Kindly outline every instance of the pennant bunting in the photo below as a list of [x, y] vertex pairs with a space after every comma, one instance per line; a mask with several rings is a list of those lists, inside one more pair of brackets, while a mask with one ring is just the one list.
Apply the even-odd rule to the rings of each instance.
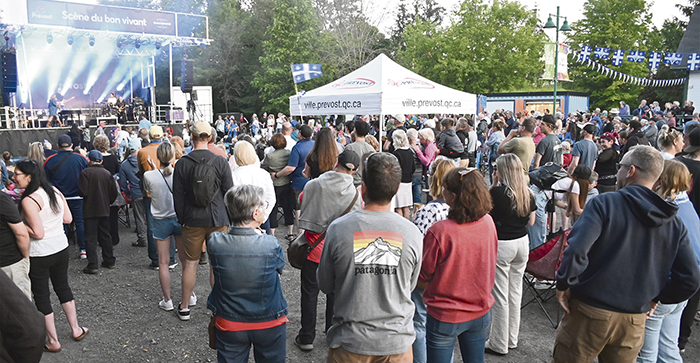
[[652, 69], [658, 69], [660, 65], [661, 61], [661, 53], [659, 52], [650, 52], [649, 61], [649, 68]]
[[666, 52], [665, 55], [664, 60], [664, 64], [671, 65], [680, 65], [682, 61], [683, 57], [683, 53], [678, 53]]
[[613, 65], [618, 66], [622, 65], [625, 51], [621, 49], [615, 49], [613, 53], [612, 62]]
[[699, 70], [700, 68], [700, 54], [698, 53], [690, 53], [688, 55], [687, 70], [694, 71]]
[[608, 59], [609, 57], [610, 48], [604, 47], [595, 47], [594, 55], [596, 58], [603, 59]]
[[645, 59], [645, 51], [630, 50], [627, 58], [628, 62], [641, 63], [643, 63]]
[[583, 62], [589, 60], [590, 60], [591, 48], [590, 46], [583, 46], [581, 51], [578, 55], [578, 58], [579, 62]]

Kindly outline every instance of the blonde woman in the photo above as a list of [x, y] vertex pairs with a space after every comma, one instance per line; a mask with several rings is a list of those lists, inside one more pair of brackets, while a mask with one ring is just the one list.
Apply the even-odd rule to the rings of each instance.
[[261, 227], [266, 230], [269, 228], [269, 223], [268, 218], [276, 202], [274, 187], [270, 174], [260, 167], [259, 160], [254, 148], [252, 144], [246, 141], [240, 141], [235, 144], [233, 157], [238, 166], [232, 173], [233, 186], [244, 185], [254, 185], [263, 188], [265, 203], [265, 222]]
[[657, 144], [661, 151], [662, 157], [666, 160], [672, 159], [683, 150], [684, 144], [683, 134], [678, 131], [674, 129], [670, 129], [668, 125], [663, 125], [659, 131], [657, 140]]
[[375, 149], [376, 152], [379, 152], [379, 144], [377, 139], [372, 135], [367, 135], [365, 138], [365, 142], [366, 142]]
[[415, 170], [415, 165], [413, 161], [413, 152], [409, 149], [410, 147], [406, 132], [400, 129], [396, 129], [392, 135], [392, 144], [395, 148], [393, 154], [398, 158], [402, 173], [401, 183], [398, 191], [392, 200], [392, 206], [397, 213], [410, 220], [410, 207], [413, 203], [412, 190], [412, 175]]
[[43, 164], [46, 159], [44, 151], [44, 147], [42, 142], [34, 142], [29, 145], [28, 153], [27, 155], [29, 159], [36, 160], [40, 165], [44, 165]]
[[498, 247], [495, 283], [492, 293], [496, 301], [491, 309], [492, 318], [489, 339], [486, 343], [486, 352], [498, 355], [506, 355], [509, 349], [517, 348], [520, 319], [520, 312], [522, 293], [522, 279], [528, 259], [529, 249], [529, 240], [526, 226], [531, 226], [535, 223], [536, 200], [534, 195], [528, 187], [520, 159], [514, 154], [502, 154], [495, 162], [494, 173], [494, 183], [491, 188], [490, 192], [493, 202], [493, 208], [490, 213], [495, 223], [498, 237]]
[[[429, 194], [434, 199], [430, 201], [416, 212], [414, 223], [424, 236], [427, 231], [434, 223], [447, 219], [449, 208], [442, 195], [442, 182], [446, 174], [451, 170], [455, 168], [455, 164], [451, 160], [445, 159], [438, 159], [433, 164], [433, 173], [430, 177]], [[416, 333], [416, 340], [413, 345], [414, 362], [426, 362], [427, 358], [426, 353], [426, 332], [425, 328], [427, 319], [426, 306], [423, 300], [423, 295], [424, 289], [415, 288], [412, 293], [411, 297], [415, 305], [415, 312], [413, 320], [414, 329]]]

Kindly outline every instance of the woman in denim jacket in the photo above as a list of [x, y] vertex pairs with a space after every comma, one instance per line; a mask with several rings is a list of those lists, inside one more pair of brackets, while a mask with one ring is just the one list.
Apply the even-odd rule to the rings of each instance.
[[265, 221], [265, 204], [262, 188], [252, 185], [239, 185], [232, 188], [225, 194], [225, 201], [232, 227], [227, 234], [216, 232], [211, 234], [206, 243], [211, 263], [211, 274], [210, 278], [212, 289], [208, 301], [207, 308], [212, 311], [215, 317], [217, 357], [219, 362], [247, 362], [251, 344], [253, 344], [255, 362], [284, 362], [286, 355], [286, 342], [287, 304], [283, 296], [279, 277], [285, 265], [285, 258], [279, 241], [273, 236], [264, 234], [258, 227]]

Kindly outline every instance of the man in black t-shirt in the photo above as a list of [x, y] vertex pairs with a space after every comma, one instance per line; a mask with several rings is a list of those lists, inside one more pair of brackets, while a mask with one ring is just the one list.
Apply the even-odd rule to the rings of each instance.
[[0, 267], [12, 280], [31, 301], [32, 296], [31, 289], [31, 283], [28, 275], [30, 266], [29, 259], [29, 248], [30, 244], [29, 235], [26, 227], [22, 220], [17, 207], [10, 196], [6, 193], [0, 192]]
[[541, 132], [546, 135], [537, 145], [533, 168], [533, 169], [550, 162], [560, 165], [562, 165], [562, 156], [563, 151], [561, 145], [561, 141], [552, 133], [556, 128], [556, 120], [550, 115], [545, 115], [540, 126]]

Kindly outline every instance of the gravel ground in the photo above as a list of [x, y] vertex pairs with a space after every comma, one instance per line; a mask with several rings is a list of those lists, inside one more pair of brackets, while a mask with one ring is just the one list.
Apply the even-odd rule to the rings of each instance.
[[[77, 247], [71, 244], [72, 256], [69, 269], [69, 278], [76, 302], [79, 324], [90, 329], [89, 335], [82, 342], [75, 342], [71, 339], [70, 330], [56, 297], [52, 295], [58, 335], [64, 349], [58, 353], [45, 353], [41, 362], [216, 362], [216, 352], [208, 347], [206, 299], [210, 290], [208, 282], [209, 265], [199, 267], [195, 291], [199, 299], [189, 322], [181, 322], [174, 312], [163, 312], [157, 305], [162, 296], [157, 272], [149, 269], [146, 248], [131, 247], [131, 243], [136, 240], [134, 230], [121, 226], [121, 243], [115, 247], [118, 268], [111, 270], [101, 268], [98, 275], [85, 275], [80, 271], [87, 263], [78, 259]], [[486, 356], [486, 362], [550, 362], [555, 332], [538, 306], [533, 303], [523, 309], [519, 347], [504, 357]], [[309, 353], [301, 351], [292, 343], [300, 326], [300, 308], [299, 271], [288, 265], [282, 277], [282, 285], [289, 307], [289, 317], [287, 343], [287, 362], [325, 362], [327, 346], [322, 330], [324, 325], [323, 316], [324, 297], [319, 299], [319, 317], [315, 349]], [[695, 332], [688, 345], [683, 358], [688, 362], [700, 362], [700, 325], [695, 323]], [[171, 273], [173, 302], [179, 303], [181, 267], [179, 264]], [[557, 306], [553, 301], [545, 305], [548, 310], [555, 314]], [[455, 353], [455, 362], [462, 362], [460, 354]], [[279, 229], [278, 238], [282, 239], [283, 231]], [[525, 298], [531, 297], [526, 291]]]

